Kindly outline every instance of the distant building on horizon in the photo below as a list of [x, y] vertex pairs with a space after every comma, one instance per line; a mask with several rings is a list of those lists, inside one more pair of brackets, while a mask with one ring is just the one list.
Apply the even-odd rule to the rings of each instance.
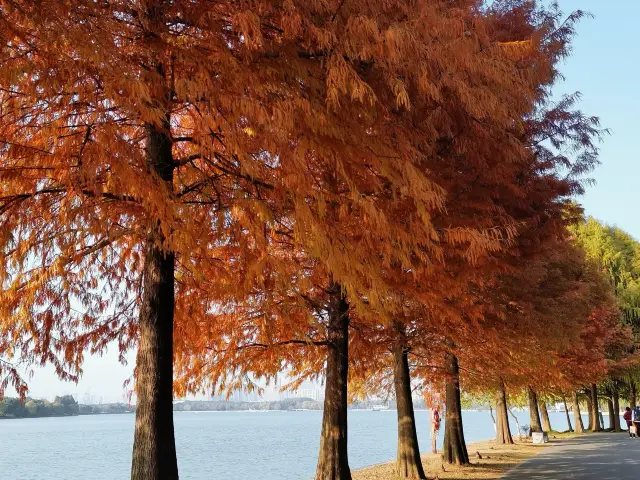
[[291, 393], [293, 398], [309, 398], [315, 401], [320, 401], [324, 400], [324, 393], [322, 389], [318, 387], [313, 388], [307, 388], [299, 389]]

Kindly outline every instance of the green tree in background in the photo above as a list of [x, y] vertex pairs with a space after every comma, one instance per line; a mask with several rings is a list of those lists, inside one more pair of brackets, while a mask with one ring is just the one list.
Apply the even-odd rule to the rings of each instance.
[[[631, 348], [631, 353], [637, 352], [640, 345], [640, 243], [628, 233], [617, 227], [609, 226], [589, 216], [586, 220], [573, 226], [571, 230], [589, 258], [595, 261], [606, 275], [614, 288], [622, 313], [623, 323], [631, 327], [633, 332], [634, 344]], [[640, 376], [640, 369], [633, 356], [628, 361], [604, 387], [605, 392], [611, 392], [613, 384], [614, 397], [618, 397], [618, 392], [627, 397], [629, 405], [637, 405], [636, 389]]]
[[588, 257], [596, 261], [607, 275], [611, 283], [614, 287], [626, 320], [634, 329], [635, 335], [640, 332], [640, 244], [630, 235], [621, 229], [603, 224], [590, 216], [585, 221], [574, 226], [572, 230]]
[[0, 418], [4, 417], [11, 418], [38, 417], [61, 416], [69, 416], [78, 415], [80, 411], [79, 405], [71, 395], [56, 396], [53, 403], [46, 400], [27, 398], [22, 403], [19, 398], [14, 398], [6, 397], [0, 401]]

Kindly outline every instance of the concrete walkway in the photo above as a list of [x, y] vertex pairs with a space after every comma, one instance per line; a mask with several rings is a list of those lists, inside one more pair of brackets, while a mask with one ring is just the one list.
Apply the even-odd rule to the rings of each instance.
[[604, 433], [606, 434], [590, 434], [563, 441], [549, 446], [537, 456], [524, 462], [504, 476], [502, 480], [563, 480], [567, 479], [586, 480], [628, 480], [640, 478], [640, 439], [632, 439], [626, 434]]

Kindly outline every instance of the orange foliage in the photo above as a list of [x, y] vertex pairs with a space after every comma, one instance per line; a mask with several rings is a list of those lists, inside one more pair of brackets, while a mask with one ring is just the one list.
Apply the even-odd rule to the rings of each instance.
[[[598, 120], [575, 110], [576, 95], [551, 105], [549, 90], [558, 76], [557, 63], [568, 53], [579, 11], [563, 22], [557, 8], [544, 9], [532, 0], [502, 0], [487, 8], [481, 0], [319, 1], [298, 0], [239, 2], [145, 1], [125, 2], [0, 0], [0, 273], [0, 352], [22, 365], [52, 364], [61, 378], [78, 380], [85, 352], [100, 353], [114, 341], [122, 354], [141, 343], [143, 374], [153, 382], [147, 356], [163, 359], [151, 346], [165, 323], [167, 356], [173, 350], [177, 393], [256, 387], [257, 376], [271, 380], [285, 369], [298, 382], [322, 377], [333, 337], [329, 320], [337, 308], [348, 307], [352, 394], [365, 394], [385, 386], [390, 366], [389, 346], [401, 338], [413, 355], [414, 372], [431, 382], [441, 378], [442, 356], [453, 351], [460, 359], [469, 388], [487, 388], [499, 381], [563, 389], [600, 378], [610, 366], [604, 358], [624, 346], [627, 333], [616, 325], [616, 307], [601, 278], [566, 239], [565, 228], [579, 210], [568, 199], [582, 192], [582, 175], [597, 163]], [[14, 367], [0, 359], [0, 372], [25, 391]]]

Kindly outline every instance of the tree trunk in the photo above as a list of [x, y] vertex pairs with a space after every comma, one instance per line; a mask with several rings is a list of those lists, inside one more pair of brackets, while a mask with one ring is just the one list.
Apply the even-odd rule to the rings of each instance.
[[588, 430], [592, 430], [593, 428], [593, 410], [591, 396], [591, 391], [590, 389], [586, 389], [584, 393], [585, 393], [587, 406], [588, 418]]
[[630, 407], [633, 409], [636, 405], [637, 400], [636, 397], [636, 385], [635, 380], [630, 377], [629, 380], [629, 399]]
[[340, 285], [332, 281], [329, 288], [330, 294], [328, 305], [328, 339], [324, 406], [320, 448], [315, 480], [351, 480], [351, 474], [348, 461], [347, 448], [347, 393], [348, 371], [348, 328], [349, 324], [348, 305]]
[[507, 408], [508, 413], [511, 414], [514, 419], [514, 420], [516, 423], [518, 434], [518, 439], [521, 440], [522, 434], [521, 436], [522, 432], [519, 422], [519, 421], [517, 417], [511, 410]]
[[457, 357], [451, 353], [445, 354], [445, 367], [447, 376], [446, 385], [445, 403], [446, 407], [445, 430], [443, 450], [443, 458], [447, 463], [461, 465], [469, 463], [468, 454], [464, 437], [461, 412], [461, 408], [459, 378], [459, 367]]
[[[178, 473], [174, 434], [173, 415], [173, 333], [174, 311], [174, 280], [175, 258], [173, 253], [164, 251], [160, 248], [163, 238], [159, 226], [155, 224], [149, 227], [143, 274], [143, 290], [139, 318], [139, 328], [140, 334], [136, 368], [136, 386], [137, 400], [131, 476], [131, 480], [169, 480], [178, 479]], [[169, 130], [169, 116], [160, 128], [146, 124], [147, 146], [147, 163], [165, 183], [166, 187], [171, 190], [173, 178], [173, 160], [171, 150], [171, 142], [167, 134]]]
[[615, 431], [614, 419], [615, 415], [614, 412], [614, 408], [612, 399], [608, 398], [607, 399], [607, 406], [609, 418], [609, 426], [608, 428], [613, 431]]
[[572, 398], [573, 404], [574, 414], [575, 432], [578, 433], [582, 433], [585, 431], [581, 414], [580, 409], [578, 395], [576, 390], [573, 393], [573, 400]]
[[620, 413], [619, 395], [618, 386], [615, 384], [612, 390], [613, 404], [614, 415], [613, 420], [613, 428], [615, 432], [621, 432]]
[[494, 426], [494, 430], [496, 433], [497, 436], [497, 429], [496, 420], [493, 413], [493, 407], [490, 405], [489, 404], [490, 415], [492, 422]]
[[592, 415], [593, 419], [592, 428], [592, 432], [597, 432], [602, 431], [602, 426], [600, 425], [599, 410], [597, 390], [596, 384], [591, 384], [591, 393]]
[[504, 386], [503, 384], [496, 394], [496, 442], [499, 444], [514, 444], [510, 430], [507, 409], [507, 397]]
[[407, 344], [404, 325], [396, 323], [397, 336], [393, 347], [394, 367], [394, 379], [397, 409], [398, 427], [398, 445], [396, 471], [400, 478], [426, 479], [421, 461], [411, 391]]
[[566, 399], [563, 395], [563, 400], [564, 408], [566, 416], [568, 426], [568, 430], [569, 432], [573, 432], [573, 430], [572, 426], [568, 409], [568, 405], [567, 404]]
[[545, 402], [539, 402], [539, 403], [542, 421], [542, 425], [543, 431], [548, 433], [552, 431], [548, 412], [547, 407]]
[[530, 435], [534, 432], [543, 432], [542, 428], [539, 410], [538, 409], [538, 404], [537, 397], [536, 393], [530, 385], [528, 388], [529, 411], [530, 413]]

